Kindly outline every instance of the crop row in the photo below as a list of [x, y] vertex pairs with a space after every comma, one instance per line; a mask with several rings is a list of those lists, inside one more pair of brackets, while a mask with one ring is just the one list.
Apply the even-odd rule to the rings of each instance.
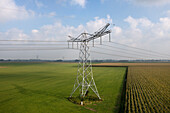
[[166, 113], [170, 112], [170, 71], [170, 67], [129, 67], [128, 70], [127, 83], [126, 88], [126, 92], [125, 111], [127, 113]]

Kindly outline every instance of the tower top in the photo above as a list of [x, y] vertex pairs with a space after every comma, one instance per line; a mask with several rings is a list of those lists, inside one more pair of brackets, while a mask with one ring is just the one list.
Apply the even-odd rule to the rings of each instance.
[[[111, 23], [107, 23], [104, 27], [101, 28], [97, 31], [92, 34], [88, 33], [84, 33], [86, 32], [80, 34], [79, 36], [75, 38], [70, 36], [67, 36], [71, 39], [67, 41], [70, 42], [88, 42], [92, 40], [96, 39], [103, 36], [107, 34], [110, 34], [111, 32], [111, 30], [107, 30], [107, 29], [110, 24]], [[86, 35], [86, 37], [83, 36]]]

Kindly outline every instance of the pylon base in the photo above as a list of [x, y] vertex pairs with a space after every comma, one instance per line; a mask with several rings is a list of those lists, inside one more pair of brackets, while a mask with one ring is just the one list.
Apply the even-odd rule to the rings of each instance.
[[[83, 100], [79, 97], [81, 96], [76, 96], [78, 97], [69, 97], [68, 100], [73, 103], [76, 104], [81, 105], [86, 105], [98, 103], [104, 100], [100, 99], [96, 96], [87, 96], [83, 98]], [[82, 104], [82, 103], [83, 103], [84, 104]]]

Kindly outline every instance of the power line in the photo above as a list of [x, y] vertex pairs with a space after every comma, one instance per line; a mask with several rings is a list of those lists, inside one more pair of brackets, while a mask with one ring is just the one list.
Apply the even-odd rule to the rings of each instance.
[[[147, 52], [148, 55], [148, 52], [155, 54], [158, 54], [162, 56], [166, 56], [167, 58], [167, 55], [170, 56], [170, 55], [166, 54], [161, 53], [154, 51], [152, 51], [140, 48], [134, 47], [128, 45], [122, 44], [116, 42], [112, 42], [111, 40], [111, 44], [112, 43], [123, 46], [131, 48], [140, 50], [145, 51], [143, 52], [139, 52], [131, 50], [128, 51], [131, 51], [136, 52], [142, 54], [147, 54], [145, 53], [144, 52]], [[9, 42], [7, 41], [14, 42], [66, 42], [68, 41], [63, 41], [49, 40], [0, 40], [1, 41], [5, 41]], [[127, 52], [127, 49], [120, 48], [118, 47], [113, 47], [115, 48], [123, 50], [126, 50]], [[110, 45], [106, 45], [104, 46], [108, 46]]]
[[53, 46], [51, 47], [56, 46], [61, 46], [65, 45], [65, 46], [68, 44], [0, 44], [0, 47], [34, 47], [41, 46], [39, 47], [43, 46], [42, 47], [48, 46], [46, 47], [50, 47]]
[[156, 53], [159, 54], [166, 55], [170, 56], [170, 55], [162, 53], [156, 51], [143, 49], [144, 48], [133, 47], [128, 45], [122, 44], [116, 42], [112, 42], [112, 41], [110, 42], [118, 45], [121, 45], [127, 47], [140, 50], [148, 52]]
[[[141, 52], [132, 50], [128, 50], [132, 52], [138, 53], [144, 55], [142, 54], [146, 55], [144, 54], [149, 55], [153, 55], [153, 54], [146, 52], [148, 53], [144, 52]], [[125, 49], [121, 48], [109, 45], [102, 44], [105, 46], [118, 49], [125, 51], [128, 49]], [[155, 55], [154, 53], [154, 56], [160, 57], [164, 56], [165, 57], [165, 55], [159, 55], [161, 54], [157, 55], [159, 54]], [[166, 56], [167, 57], [169, 58], [169, 56]]]
[[50, 40], [52, 41], [44, 40], [0, 40], [1, 42], [5, 41], [3, 42], [68, 42], [66, 41], [54, 41]]
[[[139, 54], [126, 52], [117, 50], [110, 49], [106, 48], [98, 47], [95, 46], [94, 48], [97, 48], [106, 50], [114, 52], [118, 52], [124, 54], [133, 55], [142, 56], [144, 57], [134, 57], [137, 58], [147, 59], [148, 58], [149, 59], [156, 58], [154, 57], [159, 58], [161, 57], [152, 56], [150, 57], [145, 55], [141, 55]], [[164, 59], [166, 59], [170, 57], [165, 58], [164, 56]]]
[[[123, 52], [116, 50], [109, 49], [100, 47], [96, 47], [96, 46], [93, 48], [97, 48], [107, 50], [114, 52], [124, 53], [132, 55], [142, 56], [141, 55], [132, 53], [124, 52]], [[141, 58], [143, 57], [138, 57]]]
[[66, 48], [12, 48], [8, 49], [0, 49], [0, 51], [26, 51], [39, 50], [64, 50], [68, 49], [77, 50], [79, 49]]
[[116, 56], [124, 58], [130, 58], [135, 59], [133, 58], [138, 59], [139, 59], [141, 58], [127, 56], [120, 55], [107, 53], [95, 51], [90, 51], [92, 52], [100, 54], [108, 55], [116, 57], [114, 56]]
[[[127, 49], [117, 47], [109, 45], [101, 44], [108, 47], [117, 49], [125, 51], [127, 51]], [[134, 51], [132, 50], [129, 51], [134, 52], [142, 54], [146, 54], [146, 53]]]
[[[17, 48], [8, 49], [4, 48], [6, 49], [1, 49], [0, 51], [7, 51], [5, 50], [10, 51], [14, 51], [21, 50], [19, 51], [26, 50], [51, 50], [51, 48], [44, 48], [46, 49], [41, 48], [37, 49], [37, 48], [32, 49], [30, 48], [24, 48], [20, 49], [22, 48], [16, 49]], [[1, 44], [4, 45], [30, 45], [28, 46], [32, 45], [36, 46], [34, 45], [38, 46], [42, 45], [45, 46], [50, 45], [48, 46], [55, 45], [67, 45], [65, 44]], [[128, 51], [125, 49], [119, 48], [107, 45], [104, 46], [106, 46], [115, 48], [124, 50], [124, 52], [116, 50], [106, 48], [98, 47], [94, 47], [96, 48], [103, 49], [111, 51], [116, 51], [116, 52], [129, 54], [128, 52], [125, 52], [125, 50]], [[130, 54], [133, 55], [141, 56], [142, 55], [131, 53]], [[53, 50], [55, 49], [57, 48], [53, 48]], [[136, 58], [138, 57], [134, 57], [132, 58]], [[137, 58], [141, 58], [143, 57], [139, 57]], [[142, 56], [144, 56], [143, 53]], [[135, 52], [137, 51], [132, 51]]]
[[[132, 58], [132, 59], [135, 58], [136, 60], [147, 60], [147, 59], [141, 59], [136, 57], [127, 57], [127, 56], [117, 55], [117, 54], [109, 54], [110, 53], [98, 52], [98, 51], [92, 51], [93, 53], [102, 54], [102, 55], [108, 55], [108, 56], [112, 56], [115, 57], [115, 56], [122, 57], [122, 58]], [[149, 60], [149, 59], [148, 60]]]
[[[102, 52], [94, 51], [90, 51], [92, 52], [100, 54], [107, 55], [115, 57], [116, 56], [124, 58], [132, 58], [133, 59], [135, 57], [129, 57], [120, 55], [112, 54]], [[138, 58], [137, 57], [137, 59], [138, 59]]]
[[[164, 56], [165, 58], [165, 53], [164, 55], [163, 55], [157, 52], [155, 52], [139, 48], [133, 47], [126, 45], [113, 42], [110, 43], [113, 43], [127, 47], [135, 49], [142, 50], [143, 52], [140, 51], [139, 53], [139, 51], [129, 50], [129, 48], [128, 51], [132, 52], [135, 52], [130, 54], [141, 56], [141, 55], [143, 56], [148, 55], [152, 56], [156, 57], [154, 56], [160, 57]], [[49, 40], [0, 40], [0, 41], [15, 42], [66, 42], [68, 41], [63, 41]], [[57, 45], [68, 45], [66, 44], [0, 44], [0, 46], [3, 45], [11, 45], [9, 46], [14, 45], [18, 45], [16, 46], [21, 45], [27, 46], [25, 45], [31, 46], [29, 45], [38, 46], [50, 46], [54, 45], [52, 46]], [[123, 51], [127, 51], [127, 50], [127, 49], [126, 49], [122, 48], [109, 45], [102, 44], [102, 45], [116, 49], [123, 50]], [[124, 52], [122, 53], [127, 53], [128, 55], [128, 52]], [[168, 59], [169, 57], [170, 56], [166, 56]], [[115, 50], [110, 50], [113, 51], [117, 51]], [[122, 51], [118, 51], [116, 52], [120, 52]], [[138, 53], [140, 54], [135, 54]], [[95, 45], [97, 45], [96, 43]], [[108, 48], [107, 50], [109, 50]], [[149, 52], [151, 53], [148, 53]]]

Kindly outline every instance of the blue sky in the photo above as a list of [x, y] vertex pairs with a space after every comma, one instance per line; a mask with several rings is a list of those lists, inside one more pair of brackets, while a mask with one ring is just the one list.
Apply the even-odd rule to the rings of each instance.
[[169, 52], [170, 44], [170, 0], [0, 0], [0, 39], [26, 39], [57, 40], [67, 40], [66, 36], [70, 34], [75, 36], [84, 31], [93, 32], [99, 28], [103, 25], [108, 22], [114, 23], [116, 25], [110, 29], [112, 29], [112, 36], [114, 37], [113, 41], [125, 44], [132, 46], [139, 47], [147, 49], [154, 49], [163, 52]]
[[[26, 32], [28, 32], [32, 30], [32, 29], [39, 28], [44, 25], [48, 24], [52, 24], [56, 21], [61, 21], [63, 25], [66, 25], [77, 26], [81, 24], [84, 24], [90, 20], [93, 20], [95, 16], [96, 17], [104, 18], [109, 14], [115, 24], [125, 28], [126, 24], [123, 20], [129, 16], [131, 16], [135, 18], [140, 18], [145, 17], [149, 19], [153, 22], [158, 22], [160, 17], [162, 17], [166, 15], [166, 11], [170, 10], [169, 6], [170, 6], [169, 4], [164, 5], [153, 5], [153, 3], [148, 3], [148, 5], [140, 3], [138, 3], [132, 2], [136, 0], [129, 1], [127, 0], [84, 0], [85, 2], [84, 7], [80, 4], [72, 3], [71, 0], [49, 0], [51, 1], [43, 0], [6, 0], [9, 1], [13, 1], [18, 7], [20, 6], [25, 7], [26, 10], [32, 10], [35, 14], [35, 15], [29, 18], [18, 20], [16, 19], [0, 23], [0, 29], [1, 31], [5, 31], [11, 28], [17, 28], [22, 29]], [[13, 12], [17, 12], [18, 11], [13, 8], [8, 7], [4, 6], [1, 6], [1, 8], [9, 8], [4, 10], [12, 10]], [[24, 15], [25, 10], [17, 10]], [[50, 14], [50, 12], [54, 14], [50, 16], [46, 16]]]

